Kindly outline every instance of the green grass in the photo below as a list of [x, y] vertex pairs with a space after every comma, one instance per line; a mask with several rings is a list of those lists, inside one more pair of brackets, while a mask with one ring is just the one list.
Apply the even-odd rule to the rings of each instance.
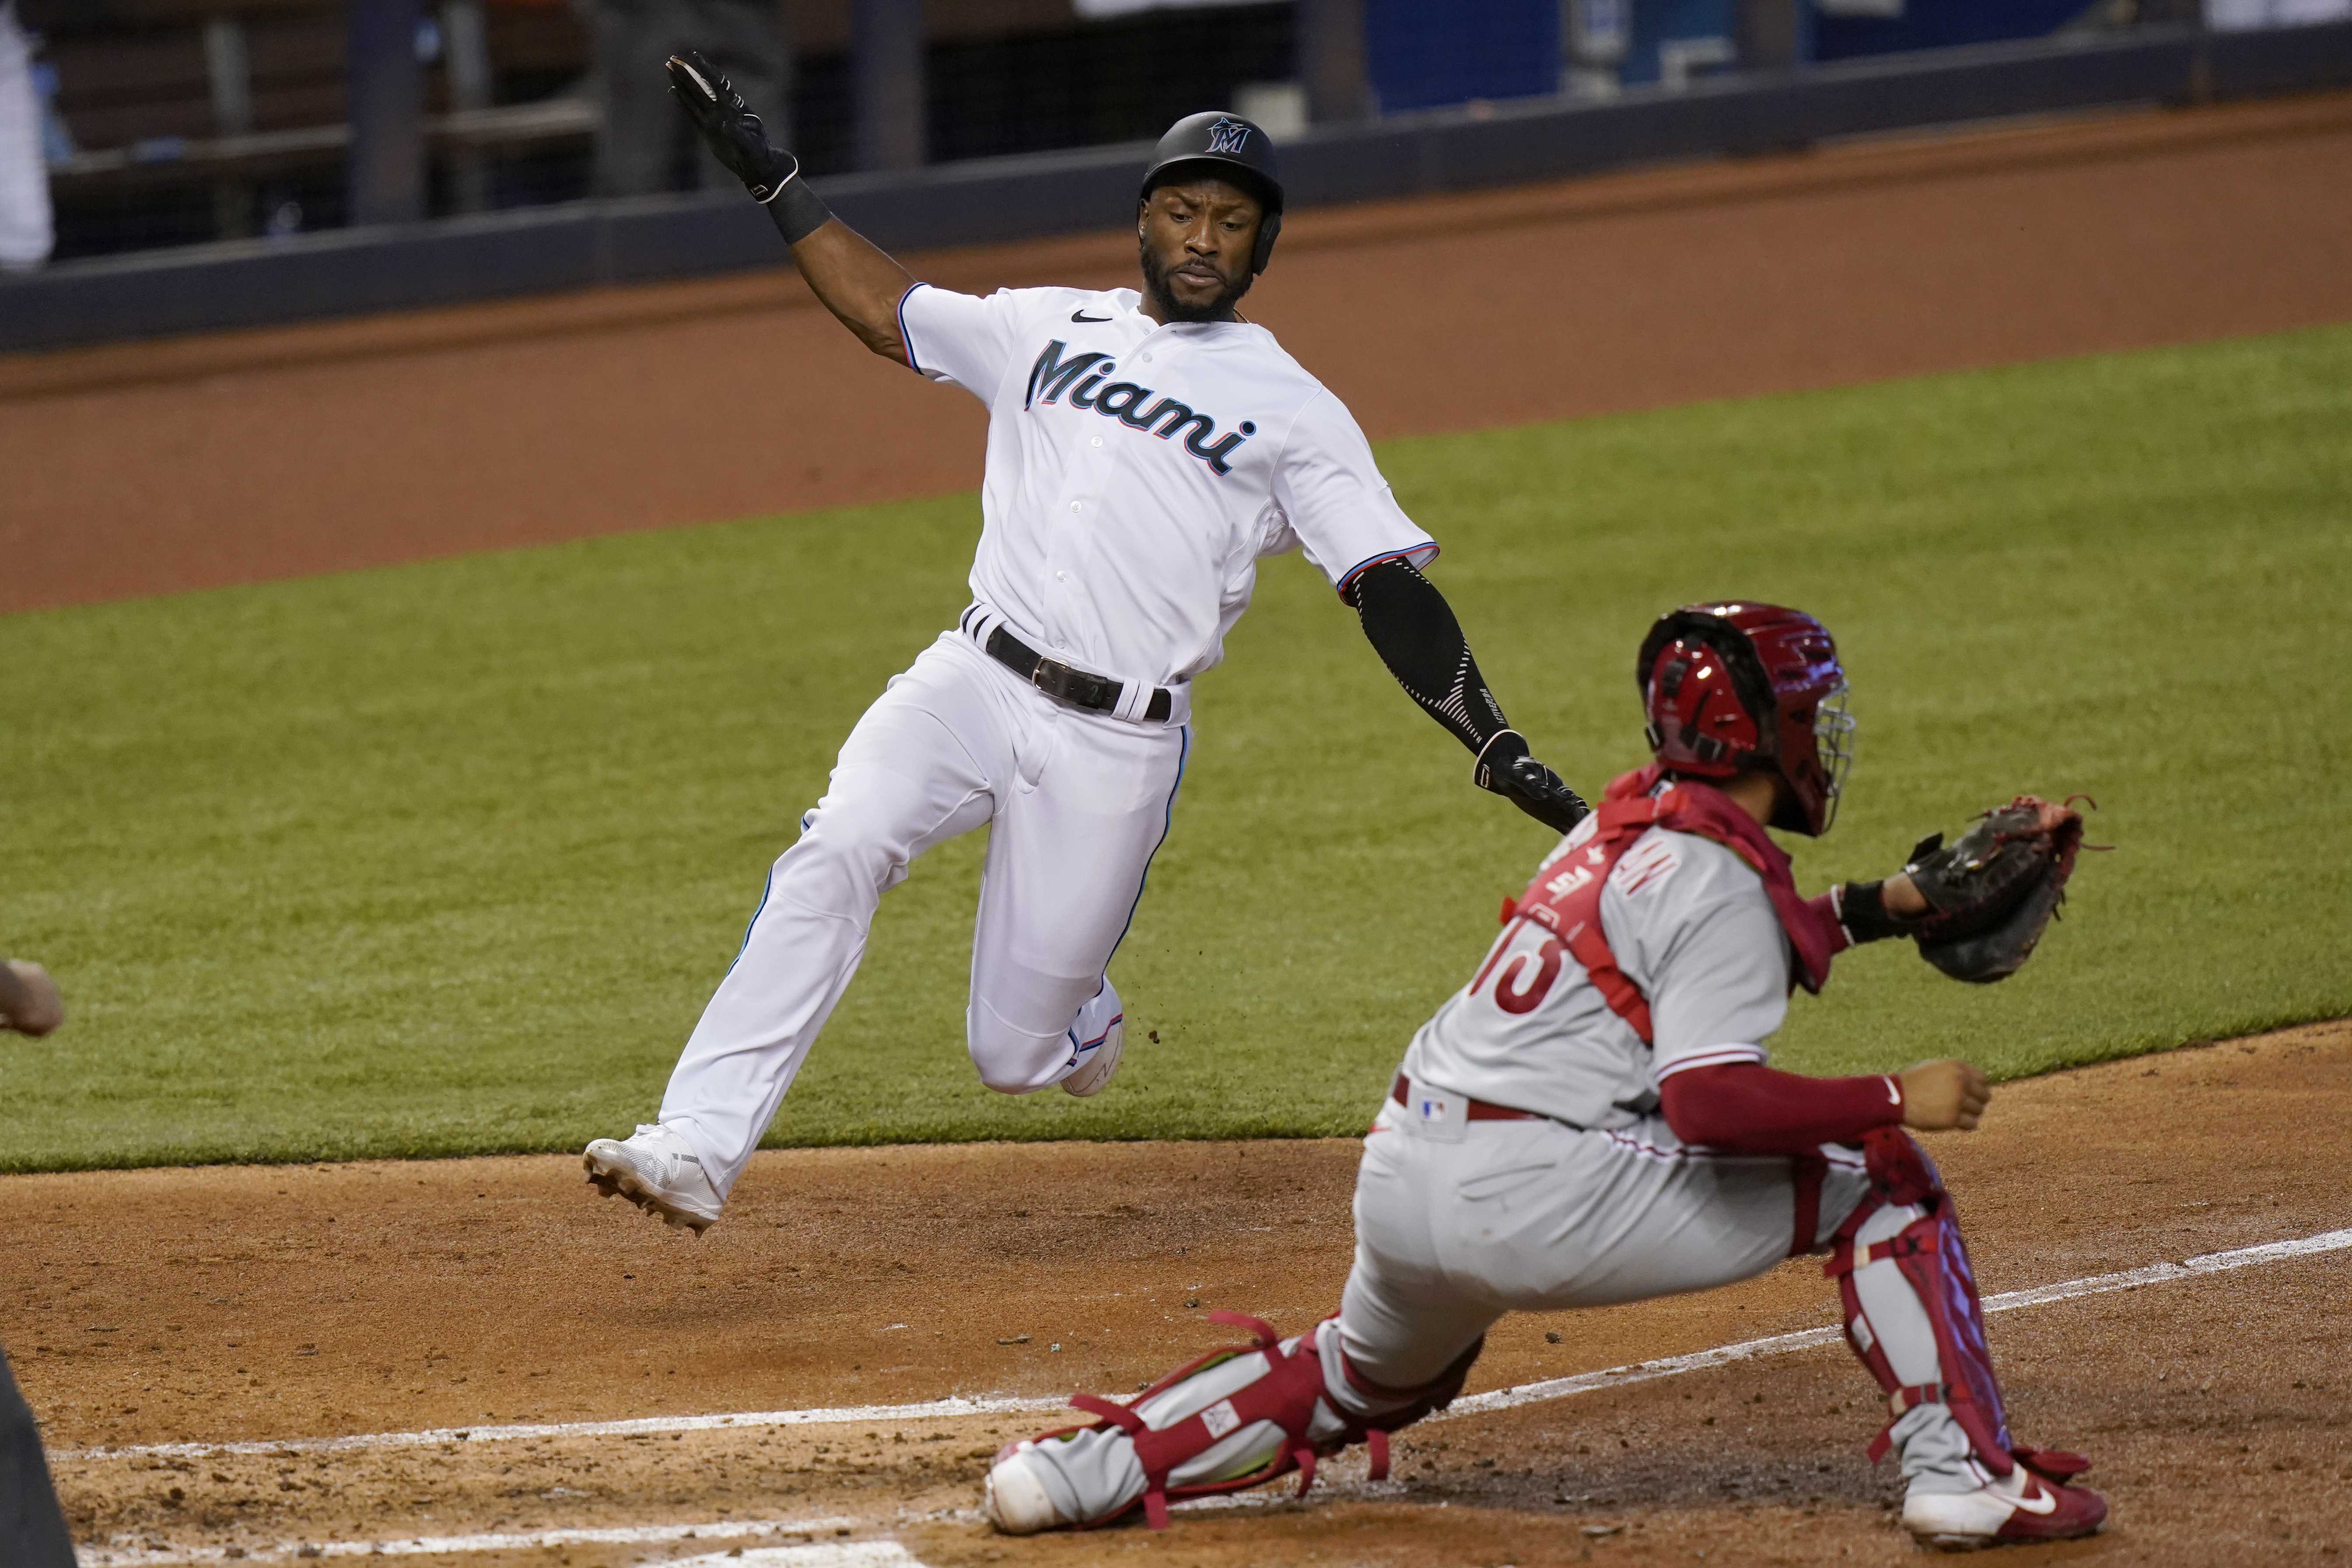
[[[74, 1011], [58, 1037], [0, 1048], [0, 1169], [424, 1154], [568, 1147], [651, 1114], [671, 1061], [840, 740], [871, 695], [961, 608], [977, 504], [960, 498], [751, 521], [244, 589], [0, 618], [1, 948], [48, 961]], [[1641, 759], [1630, 650], [1659, 608], [1732, 593], [1801, 604], [1838, 633], [1854, 684], [1863, 747], [1837, 831], [1797, 851], [1803, 883], [1885, 870], [1914, 838], [2018, 790], [2092, 793], [2102, 806], [2066, 917], [2022, 975], [1985, 990], [1952, 985], [1896, 944], [1848, 955], [1827, 998], [1799, 1000], [1777, 1049], [1783, 1066], [1837, 1072], [1963, 1052], [2004, 1076], [2352, 1011], [2352, 328], [1388, 445], [1381, 458], [1408, 508], [1449, 546], [1437, 571], [1503, 700], [1545, 756], [1587, 787]], [[1538, 828], [1466, 785], [1466, 759], [1398, 693], [1321, 582], [1296, 560], [1270, 563], [1225, 665], [1201, 684], [1193, 762], [1118, 973], [1135, 1043], [1117, 1089], [1096, 1102], [990, 1095], [964, 1061], [960, 1028], [980, 838], [936, 851], [884, 905], [865, 967], [773, 1129], [774, 1142], [1341, 1133], [1362, 1126], [1412, 1028], [1464, 976], [1545, 840]]]

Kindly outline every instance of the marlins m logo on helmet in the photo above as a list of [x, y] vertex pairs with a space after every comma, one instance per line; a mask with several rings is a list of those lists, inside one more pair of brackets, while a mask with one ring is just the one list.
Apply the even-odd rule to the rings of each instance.
[[1204, 152], [1211, 153], [1240, 153], [1255, 127], [1246, 122], [1222, 117], [1208, 128], [1208, 144]]

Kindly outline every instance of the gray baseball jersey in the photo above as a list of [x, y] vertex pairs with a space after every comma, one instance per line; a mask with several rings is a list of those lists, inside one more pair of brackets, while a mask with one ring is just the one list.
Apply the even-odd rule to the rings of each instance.
[[[1402, 1068], [1415, 1082], [1591, 1128], [1628, 1127], [1656, 1107], [1659, 1083], [1675, 1072], [1706, 1064], [1764, 1061], [1762, 1043], [1785, 1019], [1790, 973], [1788, 943], [1760, 877], [1731, 850], [1706, 837], [1654, 827], [1638, 837], [1612, 870], [1600, 900], [1603, 931], [1621, 969], [1650, 1003], [1655, 1040], [1648, 1044], [1611, 1008], [1557, 937], [1532, 921], [1515, 921], [1501, 933], [1473, 977], [1415, 1034]], [[1590, 816], [1543, 862], [1546, 869], [1580, 853], [1599, 820]]]

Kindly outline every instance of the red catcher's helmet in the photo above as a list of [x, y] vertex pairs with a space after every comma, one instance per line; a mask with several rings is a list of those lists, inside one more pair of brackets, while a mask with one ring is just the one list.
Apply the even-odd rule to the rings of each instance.
[[1769, 826], [1816, 837], [1832, 822], [1850, 756], [1853, 720], [1845, 709], [1846, 681], [1830, 633], [1809, 614], [1776, 605], [1736, 602], [1687, 605], [1661, 616], [1643, 640], [1636, 667], [1651, 747], [1666, 771], [1705, 778], [1729, 778], [1755, 765], [1770, 766], [1790, 785]]

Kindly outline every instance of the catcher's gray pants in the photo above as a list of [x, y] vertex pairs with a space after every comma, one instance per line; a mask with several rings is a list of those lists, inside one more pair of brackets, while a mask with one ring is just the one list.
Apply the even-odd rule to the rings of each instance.
[[[1389, 1100], [1368, 1137], [1354, 1203], [1358, 1248], [1340, 1317], [1348, 1353], [1361, 1374], [1389, 1388], [1418, 1387], [1444, 1369], [1505, 1312], [1610, 1305], [1729, 1284], [1762, 1273], [1795, 1250], [1796, 1177], [1787, 1157], [1717, 1155], [1686, 1150], [1659, 1117], [1613, 1131], [1580, 1131], [1550, 1120], [1426, 1122]], [[1804, 1238], [1806, 1250], [1832, 1236], [1868, 1190], [1858, 1152], [1829, 1147], [1815, 1235]]]
[[37, 1426], [12, 1376], [4, 1355], [0, 1355], [0, 1563], [10, 1568], [74, 1568], [75, 1555], [48, 1474]]
[[[1733, 1283], [1764, 1272], [1791, 1252], [1799, 1198], [1794, 1163], [1786, 1157], [1722, 1155], [1685, 1149], [1660, 1118], [1614, 1131], [1580, 1131], [1551, 1121], [1464, 1121], [1454, 1096], [1452, 1122], [1426, 1122], [1388, 1101], [1367, 1139], [1355, 1196], [1356, 1257], [1334, 1335], [1318, 1333], [1325, 1384], [1312, 1435], [1337, 1432], [1344, 1416], [1377, 1416], [1410, 1402], [1409, 1393], [1434, 1381], [1506, 1312], [1610, 1305]], [[1024, 1455], [1066, 1519], [1096, 1519], [1141, 1496], [1145, 1479], [1126, 1434], [1108, 1427], [1067, 1442], [1040, 1444]], [[1871, 1327], [1906, 1381], [1940, 1382], [1933, 1329], [1897, 1264], [1885, 1259], [1855, 1274]], [[1917, 1492], [1968, 1492], [1989, 1479], [1969, 1465], [1969, 1442], [1940, 1404], [1908, 1410], [1892, 1431], [1909, 1488]], [[1242, 1357], [1171, 1388], [1140, 1410], [1154, 1429], [1177, 1423], [1264, 1373], [1262, 1358]], [[1831, 1238], [1870, 1193], [1858, 1153], [1826, 1145], [1818, 1215], [1805, 1250]], [[1177, 1485], [1244, 1471], [1278, 1452], [1279, 1430], [1265, 1424], [1235, 1432], [1170, 1478]], [[1906, 1206], [1871, 1214], [1856, 1237], [1862, 1247], [1894, 1237], [1921, 1212]], [[1368, 1396], [1349, 1381], [1335, 1349], [1360, 1377], [1409, 1396], [1387, 1401]]]
[[[1385, 1387], [1408, 1390], [1435, 1378], [1507, 1311], [1604, 1306], [1725, 1285], [1762, 1274], [1791, 1252], [1825, 1244], [1870, 1194], [1859, 1152], [1826, 1144], [1814, 1233], [1794, 1247], [1799, 1188], [1795, 1163], [1786, 1157], [1724, 1155], [1685, 1147], [1660, 1117], [1617, 1131], [1582, 1131], [1550, 1121], [1424, 1121], [1388, 1100], [1367, 1138], [1355, 1199], [1357, 1251], [1339, 1323], [1345, 1353], [1360, 1374]], [[1939, 1382], [1933, 1330], [1911, 1287], [1890, 1259], [1857, 1270], [1856, 1282], [1876, 1336], [1918, 1382]], [[1987, 1479], [1969, 1467], [1969, 1442], [1941, 1405], [1911, 1409], [1894, 1430], [1906, 1478], [1916, 1491], [1968, 1491]], [[1871, 1214], [1856, 1238], [1861, 1247], [1894, 1237], [1920, 1213], [1906, 1206]]]
[[682, 171], [691, 169], [686, 182], [714, 189], [735, 179], [706, 152], [669, 93], [664, 63], [670, 55], [698, 48], [727, 75], [751, 111], [760, 116], [773, 144], [790, 148], [793, 139], [789, 110], [793, 60], [776, 0], [591, 0], [595, 80], [604, 116], [596, 148], [597, 187], [602, 195], [649, 195], [678, 188]]

